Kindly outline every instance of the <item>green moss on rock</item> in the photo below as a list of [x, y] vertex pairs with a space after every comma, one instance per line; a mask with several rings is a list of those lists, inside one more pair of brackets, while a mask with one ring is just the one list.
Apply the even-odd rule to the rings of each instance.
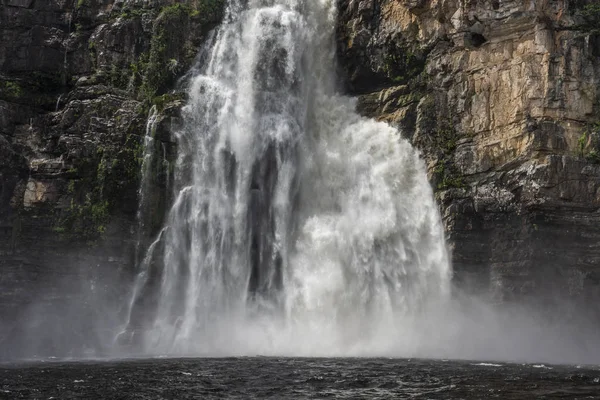
[[588, 4], [580, 8], [577, 13], [580, 15], [583, 21], [579, 28], [587, 32], [594, 33], [600, 33], [600, 5], [595, 2], [592, 4]]
[[23, 91], [19, 83], [15, 81], [6, 80], [4, 81], [0, 81], [0, 98], [17, 98], [21, 97]]
[[141, 94], [144, 99], [151, 100], [172, 87], [180, 72], [187, 69], [196, 53], [197, 49], [190, 51], [190, 45], [187, 31], [192, 24], [200, 24], [200, 30], [208, 31], [221, 19], [225, 4], [225, 0], [203, 0], [192, 4], [182, 3], [177, 3], [169, 6], [163, 7], [154, 22], [149, 50], [147, 54], [141, 56], [134, 69], [143, 71], [143, 76], [141, 88]]

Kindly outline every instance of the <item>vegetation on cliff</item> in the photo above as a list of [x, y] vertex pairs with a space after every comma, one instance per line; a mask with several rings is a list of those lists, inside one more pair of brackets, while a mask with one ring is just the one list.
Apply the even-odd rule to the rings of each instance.
[[[36, 215], [55, 215], [51, 228], [63, 238], [93, 240], [108, 229], [115, 216], [131, 220], [136, 214], [139, 174], [148, 113], [153, 104], [165, 115], [158, 119], [167, 121], [176, 115], [184, 95], [179, 91], [173, 91], [179, 78], [190, 68], [209, 31], [215, 27], [223, 16], [225, 0], [193, 0], [179, 1], [161, 0], [151, 6], [146, 2], [116, 2], [108, 6], [95, 0], [72, 0], [61, 13], [50, 14], [17, 7], [2, 8], [2, 21], [9, 21], [1, 29], [9, 35], [14, 30], [32, 23], [32, 18], [47, 18], [34, 23], [49, 28], [40, 35], [30, 37], [31, 43], [3, 42], [0, 49], [16, 55], [5, 62], [0, 77], [0, 101], [4, 101], [1, 111], [2, 134], [12, 143], [12, 137], [20, 132], [28, 132], [29, 141], [16, 144], [20, 150], [7, 149], [11, 154], [17, 152], [43, 166], [29, 172], [17, 166], [7, 172], [16, 176], [29, 176], [29, 183], [45, 188], [24, 204], [27, 182], [16, 184], [14, 195], [3, 198], [0, 210], [13, 210], [11, 220], [31, 218]], [[161, 132], [156, 147], [161, 159], [174, 151], [168, 132]], [[29, 57], [19, 47], [38, 49], [39, 61]], [[165, 130], [169, 124], [165, 123], [160, 129]]]
[[600, 4], [587, 4], [581, 7], [576, 8], [576, 13], [581, 17], [583, 22], [578, 26], [578, 28], [589, 33], [600, 33]]

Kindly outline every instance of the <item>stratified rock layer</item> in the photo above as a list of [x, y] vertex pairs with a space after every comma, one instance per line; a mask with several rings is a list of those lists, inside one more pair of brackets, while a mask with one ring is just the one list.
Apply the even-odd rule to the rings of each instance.
[[571, 299], [583, 300], [592, 305], [600, 296], [600, 171], [598, 147], [600, 56], [600, 37], [595, 27], [600, 19], [599, 7], [591, 1], [405, 0], [340, 0], [339, 53], [348, 88], [360, 96], [360, 112], [400, 126], [426, 158], [452, 248], [456, 282], [473, 291], [482, 291], [499, 300], [521, 299], [530, 296], [556, 303]]

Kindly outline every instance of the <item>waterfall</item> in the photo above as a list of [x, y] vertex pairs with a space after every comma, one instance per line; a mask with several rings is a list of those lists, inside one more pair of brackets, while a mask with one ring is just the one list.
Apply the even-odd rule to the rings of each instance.
[[416, 151], [392, 126], [357, 116], [354, 100], [336, 93], [334, 30], [337, 13], [334, 0], [230, 0], [223, 25], [219, 29], [207, 60], [189, 85], [189, 102], [183, 109], [184, 127], [176, 133], [178, 152], [173, 179], [174, 201], [162, 229], [143, 260], [147, 272], [136, 293], [129, 329], [137, 332], [144, 353], [180, 355], [273, 354], [307, 355], [352, 354], [395, 340], [412, 315], [424, 311], [428, 303], [448, 296], [450, 271], [440, 218], [422, 161]]
[[138, 191], [138, 196], [139, 202], [138, 211], [136, 217], [137, 222], [136, 243], [136, 265], [139, 265], [140, 247], [144, 247], [143, 238], [144, 234], [148, 230], [147, 225], [148, 214], [151, 212], [149, 199], [152, 188], [152, 179], [156, 172], [153, 168], [155, 153], [154, 145], [157, 125], [158, 115], [156, 105], [150, 109], [146, 125], [146, 131], [143, 144], [143, 152], [141, 164], [140, 185]]

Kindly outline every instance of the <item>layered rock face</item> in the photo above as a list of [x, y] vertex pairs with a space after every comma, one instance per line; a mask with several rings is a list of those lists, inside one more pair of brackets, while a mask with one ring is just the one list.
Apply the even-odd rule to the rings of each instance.
[[[209, 31], [220, 21], [224, 2], [220, 0], [200, 0], [181, 2], [169, 0], [2, 0], [0, 8], [0, 317], [0, 343], [4, 351], [23, 347], [25, 332], [47, 332], [56, 329], [57, 335], [48, 334], [47, 342], [33, 341], [27, 350], [30, 355], [42, 352], [61, 353], [61, 348], [100, 348], [102, 339], [84, 334], [112, 325], [102, 318], [125, 306], [134, 267], [136, 243], [151, 235], [161, 221], [165, 203], [168, 163], [175, 151], [170, 134], [170, 126], [177, 122], [177, 109], [183, 102], [183, 96], [173, 91], [179, 78], [190, 68]], [[155, 162], [152, 181], [154, 198], [149, 200], [149, 221], [137, 221], [139, 178], [149, 111], [153, 106], [158, 112], [153, 132], [156, 156], [165, 162]], [[66, 324], [70, 312], [79, 317]], [[72, 343], [74, 337], [81, 337], [81, 343]], [[60, 343], [61, 336], [70, 343]]]
[[600, 37], [595, 29], [600, 18], [599, 7], [592, 1], [540, 0], [340, 0], [339, 54], [349, 90], [360, 96], [360, 112], [400, 126], [410, 140], [423, 151], [441, 208], [452, 249], [456, 282], [464, 288], [489, 294], [493, 299], [505, 301], [531, 296], [555, 303], [571, 299], [583, 300], [592, 306], [600, 296], [600, 168], [598, 154], [600, 54]]
[[[592, 304], [600, 299], [600, 156], [599, 121], [600, 37], [595, 29], [600, 18], [593, 0], [338, 0], [340, 10], [338, 32], [340, 68], [349, 92], [358, 96], [361, 113], [398, 125], [426, 158], [452, 248], [455, 280], [462, 287], [504, 301], [532, 296], [553, 302], [573, 299]], [[160, 225], [165, 208], [169, 167], [176, 150], [170, 134], [185, 96], [176, 91], [181, 76], [188, 71], [210, 31], [222, 17], [223, 0], [0, 0], [0, 350], [20, 348], [31, 339], [24, 333], [57, 330], [46, 342], [34, 342], [27, 353], [102, 346], [102, 338], [88, 334], [112, 323], [101, 319], [124, 306], [135, 265], [137, 243], [153, 236]], [[138, 219], [138, 190], [148, 116], [152, 107], [157, 111], [155, 131], [153, 170], [146, 222]], [[80, 317], [70, 327], [63, 326], [69, 312]], [[81, 335], [78, 345], [71, 341]]]

